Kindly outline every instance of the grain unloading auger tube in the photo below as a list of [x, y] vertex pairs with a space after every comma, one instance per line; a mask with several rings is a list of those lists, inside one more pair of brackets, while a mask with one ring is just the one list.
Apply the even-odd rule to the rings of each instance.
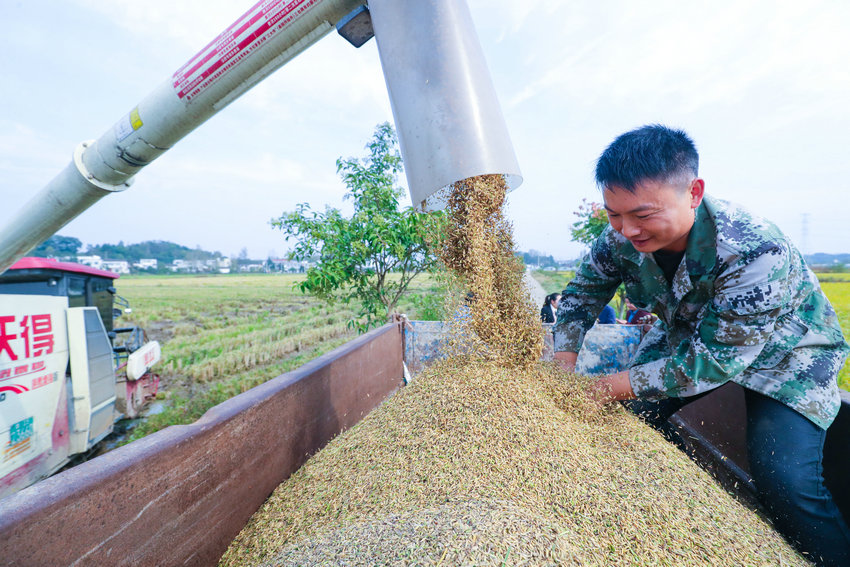
[[142, 100], [97, 140], [82, 142], [74, 151], [72, 161], [21, 209], [13, 221], [0, 232], [0, 273], [104, 196], [130, 187], [135, 174], [220, 110], [335, 28], [357, 47], [371, 37], [373, 24], [399, 137], [413, 203], [426, 210], [442, 209], [450, 186], [461, 179], [484, 174], [504, 174], [511, 189], [521, 182], [519, 169], [466, 2], [462, 0], [371, 0], [367, 9], [361, 0], [264, 0], [257, 3]]

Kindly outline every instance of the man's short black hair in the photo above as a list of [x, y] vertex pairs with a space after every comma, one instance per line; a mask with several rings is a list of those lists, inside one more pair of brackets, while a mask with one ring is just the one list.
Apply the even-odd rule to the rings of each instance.
[[667, 183], [686, 176], [697, 177], [699, 157], [694, 143], [684, 131], [653, 123], [625, 133], [616, 138], [604, 151], [597, 162], [596, 171], [596, 182], [601, 189], [615, 186], [633, 192], [642, 183], [648, 181]]

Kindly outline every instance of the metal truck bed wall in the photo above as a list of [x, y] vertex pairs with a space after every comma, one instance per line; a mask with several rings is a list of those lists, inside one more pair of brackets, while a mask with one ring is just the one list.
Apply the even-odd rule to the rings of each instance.
[[352, 426], [402, 384], [402, 333], [399, 324], [390, 324], [354, 340], [292, 372], [280, 376], [215, 407], [194, 424], [167, 428], [47, 479], [0, 501], [0, 539], [3, 543], [0, 566], [89, 565], [214, 565], [231, 541], [277, 485], [299, 468], [308, 458], [341, 431]]
[[[439, 321], [412, 321], [404, 319], [404, 360], [410, 373], [415, 375], [429, 363], [443, 357], [442, 346], [444, 340], [449, 331], [450, 323]], [[544, 337], [544, 343], [542, 359], [549, 361], [553, 360], [554, 350], [554, 344], [551, 332], [552, 324], [542, 324], [545, 332]]]
[[[743, 500], [755, 502], [755, 488], [748, 474], [746, 439], [746, 411], [743, 388], [735, 384], [729, 383], [682, 409], [670, 419], [673, 423], [681, 428], [677, 441], [680, 446], [708, 468], [724, 486], [735, 491]], [[845, 519], [850, 521], [850, 483], [847, 478], [850, 473], [850, 393], [841, 391], [842, 403], [838, 416], [828, 430], [824, 449], [823, 472], [826, 483]]]

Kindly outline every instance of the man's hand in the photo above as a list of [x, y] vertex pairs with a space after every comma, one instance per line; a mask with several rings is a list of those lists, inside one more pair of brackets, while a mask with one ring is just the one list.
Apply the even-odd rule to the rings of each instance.
[[601, 377], [589, 386], [587, 392], [588, 397], [601, 407], [615, 401], [634, 399], [635, 397], [629, 381], [628, 371], [623, 371], [617, 373]]
[[569, 372], [574, 372], [577, 358], [577, 352], [558, 351], [554, 353], [554, 360], [565, 370]]

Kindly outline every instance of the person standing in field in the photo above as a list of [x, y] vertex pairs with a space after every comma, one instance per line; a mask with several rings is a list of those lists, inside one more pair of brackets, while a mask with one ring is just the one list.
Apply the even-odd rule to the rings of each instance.
[[541, 310], [540, 316], [543, 323], [555, 323], [555, 316], [559, 303], [561, 294], [556, 292], [550, 294], [545, 297]]
[[622, 281], [633, 304], [659, 317], [641, 342], [627, 370], [598, 378], [587, 392], [599, 405], [625, 399], [632, 410], [655, 427], [663, 428], [668, 417], [683, 406], [727, 382], [735, 382], [745, 389], [748, 425], [747, 440], [751, 472], [760, 501], [780, 532], [819, 565], [850, 565], [850, 531], [822, 478], [824, 434], [841, 406], [836, 376], [849, 352], [834, 310], [799, 252], [775, 225], [730, 203], [705, 195], [705, 182], [698, 176], [698, 152], [685, 132], [653, 124], [622, 134], [609, 145], [597, 162], [596, 181], [602, 192], [610, 226], [598, 237], [576, 275], [563, 292], [554, 330], [555, 359], [572, 371], [585, 334]]

